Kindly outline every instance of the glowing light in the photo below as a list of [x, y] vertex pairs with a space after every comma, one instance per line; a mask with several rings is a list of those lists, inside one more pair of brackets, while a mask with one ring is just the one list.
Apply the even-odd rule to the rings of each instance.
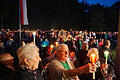
[[36, 32], [33, 32], [33, 39], [35, 45], [35, 38]]
[[36, 33], [37, 32], [33, 32], [33, 36], [35, 37]]
[[58, 42], [55, 43], [57, 48], [58, 45]]
[[90, 56], [90, 60], [92, 63], [96, 63], [96, 55], [95, 54], [91, 54]]
[[109, 55], [109, 52], [107, 51], [104, 52], [104, 57], [106, 58], [105, 63], [106, 64], [107, 64], [107, 60]]
[[54, 45], [51, 45], [50, 48], [53, 49]]
[[104, 52], [104, 57], [107, 58], [108, 58], [109, 52], [107, 51]]

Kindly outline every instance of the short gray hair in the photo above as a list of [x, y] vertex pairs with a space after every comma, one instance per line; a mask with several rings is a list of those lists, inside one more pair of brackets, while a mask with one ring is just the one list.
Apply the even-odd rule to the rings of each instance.
[[34, 57], [37, 51], [38, 53], [39, 49], [35, 44], [31, 43], [30, 43], [25, 45], [20, 47], [17, 51], [18, 59], [19, 59], [19, 63], [20, 63], [25, 59], [23, 58], [30, 59], [34, 58]]
[[57, 52], [62, 51], [62, 50], [67, 48], [69, 51], [68, 45], [64, 44], [59, 44], [58, 48], [57, 46], [55, 50]]

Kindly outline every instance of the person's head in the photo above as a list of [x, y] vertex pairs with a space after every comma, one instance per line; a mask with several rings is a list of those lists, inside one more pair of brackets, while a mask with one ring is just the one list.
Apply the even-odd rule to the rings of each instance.
[[27, 44], [23, 46], [20, 47], [17, 51], [17, 53], [19, 61], [19, 66], [23, 68], [25, 67], [26, 68], [32, 70], [34, 70], [38, 68], [39, 62], [41, 59], [39, 56], [39, 52], [37, 51], [39, 51], [38, 47], [34, 44], [32, 43], [28, 43], [30, 44]]
[[8, 53], [2, 53], [0, 56], [0, 63], [4, 64], [5, 65], [12, 65], [14, 62], [14, 57], [12, 56]]
[[82, 46], [82, 50], [88, 50], [88, 47], [89, 49], [88, 43], [83, 43]]
[[59, 44], [58, 48], [57, 46], [55, 51], [56, 53], [57, 59], [61, 61], [66, 61], [68, 57], [69, 53], [69, 49], [67, 45], [65, 44]]
[[93, 43], [97, 42], [95, 41], [97, 40], [93, 39]]
[[108, 48], [109, 48], [111, 44], [109, 40], [105, 40], [104, 45]]
[[95, 54], [96, 58], [96, 62], [99, 58], [99, 53], [97, 48], [90, 48], [88, 51], [88, 52], [87, 56], [90, 57], [92, 55], [90, 54]]
[[76, 49], [73, 47], [69, 48], [70, 52], [69, 50], [70, 56], [71, 57], [75, 57]]

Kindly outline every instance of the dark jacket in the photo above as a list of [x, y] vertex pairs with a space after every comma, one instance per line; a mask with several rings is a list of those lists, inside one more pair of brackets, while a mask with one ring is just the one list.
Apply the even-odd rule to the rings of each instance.
[[41, 75], [39, 70], [32, 71], [30, 70], [19, 68], [15, 71], [15, 77], [14, 75], [15, 79], [13, 80], [43, 80], [42, 76]]
[[99, 50], [99, 53], [100, 57], [105, 59], [104, 55], [104, 51], [108, 51], [109, 53], [108, 60], [108, 64], [109, 64], [114, 67], [115, 65], [113, 58], [112, 53], [110, 49], [105, 47], [106, 46], [102, 46]]
[[74, 64], [76, 66], [74, 67], [79, 67], [84, 66], [84, 62], [87, 57], [87, 55], [88, 51], [86, 50], [80, 50], [79, 54], [77, 55], [77, 59]]
[[14, 75], [14, 71], [11, 69], [0, 63], [0, 80], [12, 80], [12, 76]]
[[[100, 63], [96, 62], [96, 65], [99, 66], [97, 69], [95, 73], [95, 80], [108, 80], [108, 78], [111, 78], [109, 77], [114, 78], [115, 78], [114, 69], [112, 66], [108, 65], [108, 68], [106, 70], [109, 72], [106, 74], [105, 75], [104, 71], [100, 66], [101, 64], [105, 63], [105, 60], [104, 59], [99, 57], [99, 60], [97, 60], [101, 62]], [[93, 74], [91, 73], [87, 74], [83, 74], [79, 76], [81, 80], [93, 80]], [[89, 58], [86, 58], [84, 62], [85, 62], [84, 65], [88, 63], [90, 63]], [[113, 78], [113, 80], [114, 80], [114, 79]]]

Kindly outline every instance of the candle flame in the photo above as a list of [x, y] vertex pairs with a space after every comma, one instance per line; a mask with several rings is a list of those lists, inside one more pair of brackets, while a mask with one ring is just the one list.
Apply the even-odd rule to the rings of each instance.
[[104, 53], [105, 58], [108, 58], [109, 53], [110, 52], [106, 51]]
[[96, 55], [95, 54], [91, 54], [90, 56], [90, 60], [92, 63], [96, 63]]
[[52, 50], [54, 46], [53, 45], [49, 46], [51, 47]]
[[35, 33], [37, 32], [33, 32], [33, 35], [37, 34]]

